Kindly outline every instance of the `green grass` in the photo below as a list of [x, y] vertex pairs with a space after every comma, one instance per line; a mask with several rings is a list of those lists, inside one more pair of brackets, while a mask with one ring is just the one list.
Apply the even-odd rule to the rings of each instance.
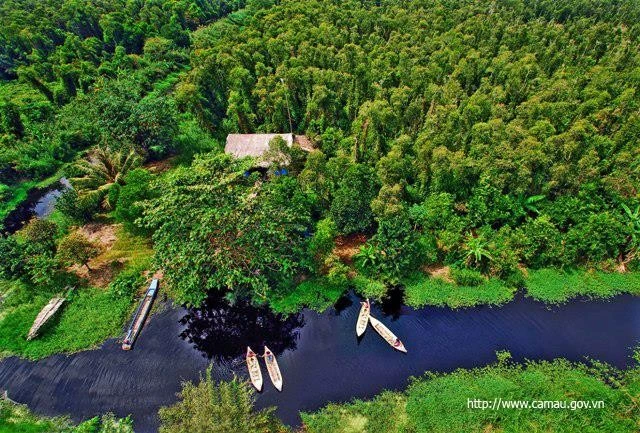
[[26, 341], [26, 336], [37, 314], [50, 298], [49, 296], [37, 295], [28, 302], [22, 302], [8, 311], [0, 321], [0, 353], [4, 355], [13, 354], [32, 359], [38, 359], [57, 353], [68, 353], [94, 347], [108, 338], [120, 334], [124, 323], [131, 309], [131, 299], [127, 297], [117, 298], [107, 291], [98, 289], [78, 289], [70, 298], [57, 317], [43, 327], [39, 337], [31, 341]]
[[[429, 374], [413, 381], [405, 392], [385, 392], [371, 401], [356, 401], [346, 404], [332, 404], [313, 414], [302, 413], [302, 419], [308, 433], [414, 433], [529, 432], [534, 433], [561, 432], [566, 433], [637, 432], [640, 426], [640, 408], [635, 400], [640, 390], [640, 371], [639, 367], [624, 371], [613, 371], [607, 368], [592, 368], [562, 360], [515, 365], [503, 360], [490, 366], [469, 370], [461, 369], [449, 374]], [[505, 409], [489, 410], [468, 408], [468, 399], [494, 400], [495, 397], [505, 400], [585, 401], [604, 401], [604, 408], [575, 410], [565, 409]], [[610, 379], [612, 375], [619, 377], [614, 386]]]
[[39, 417], [29, 412], [26, 406], [14, 404], [6, 400], [0, 399], [0, 433], [54, 433], [61, 432], [70, 427], [71, 424], [67, 418], [47, 418]]
[[526, 283], [527, 294], [535, 299], [549, 303], [561, 303], [579, 296], [585, 296], [593, 298], [607, 298], [622, 293], [631, 293], [640, 296], [640, 273], [609, 273], [593, 271], [576, 270], [565, 272], [553, 269], [530, 270]]
[[26, 406], [17, 404], [0, 398], [0, 433], [133, 433], [132, 422], [129, 418], [118, 419], [110, 413], [100, 417], [95, 417], [83, 422], [77, 426], [73, 426], [72, 422], [66, 417], [59, 417], [51, 418], [38, 416], [30, 412]]
[[477, 286], [460, 286], [454, 283], [447, 282], [440, 278], [434, 278], [418, 272], [404, 281], [405, 291], [405, 302], [412, 307], [421, 307], [426, 305], [447, 306], [454, 308], [467, 307], [482, 304], [500, 305], [512, 299], [515, 290], [509, 287], [503, 282], [497, 279], [490, 279]]
[[[640, 273], [609, 273], [586, 270], [563, 271], [554, 269], [542, 269], [540, 270], [530, 270], [526, 279], [525, 288], [527, 295], [537, 300], [551, 304], [563, 303], [573, 298], [584, 296], [591, 298], [608, 298], [623, 293], [629, 293], [640, 296]], [[405, 289], [405, 302], [412, 307], [421, 307], [426, 305], [445, 306], [455, 308], [486, 304], [491, 305], [498, 305], [506, 303], [512, 299], [515, 293], [515, 289], [508, 287], [503, 281], [496, 279], [490, 279], [477, 286], [463, 286], [437, 278], [433, 278], [420, 272], [403, 281]]]

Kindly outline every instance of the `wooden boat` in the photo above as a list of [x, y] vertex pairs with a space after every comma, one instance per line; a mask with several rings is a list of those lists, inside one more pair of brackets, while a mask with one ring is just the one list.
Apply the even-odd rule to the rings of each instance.
[[361, 307], [357, 321], [356, 326], [356, 333], [358, 337], [362, 336], [366, 330], [366, 328], [369, 322], [370, 312], [370, 304], [368, 298], [365, 302], [361, 302]]
[[158, 287], [158, 279], [153, 279], [146, 293], [134, 315], [130, 326], [122, 344], [122, 350], [131, 350], [132, 347], [142, 328], [155, 299]]
[[54, 297], [43, 307], [37, 316], [33, 323], [27, 336], [27, 340], [31, 340], [37, 337], [40, 329], [55, 315], [65, 302], [65, 298], [61, 297]]
[[264, 357], [268, 372], [271, 380], [276, 389], [280, 391], [282, 390], [283, 379], [275, 356], [267, 346], [265, 346]]
[[395, 349], [405, 353], [408, 353], [402, 342], [381, 322], [374, 318], [371, 315], [369, 319], [372, 326], [387, 342], [390, 345]]
[[263, 380], [261, 371], [258, 359], [256, 354], [252, 351], [250, 347], [247, 347], [246, 361], [251, 381], [254, 387], [259, 391], [261, 391], [263, 384]]

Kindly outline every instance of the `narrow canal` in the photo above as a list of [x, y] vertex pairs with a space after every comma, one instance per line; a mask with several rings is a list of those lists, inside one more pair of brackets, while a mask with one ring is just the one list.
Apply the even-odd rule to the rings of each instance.
[[213, 298], [198, 310], [169, 308], [153, 317], [142, 333], [133, 351], [123, 352], [116, 340], [109, 340], [99, 349], [68, 356], [57, 355], [38, 362], [9, 358], [0, 362], [0, 388], [7, 389], [11, 398], [28, 405], [38, 413], [49, 415], [70, 414], [76, 421], [110, 411], [121, 417], [132, 413], [137, 433], [157, 432], [157, 408], [175, 402], [181, 381], [195, 379], [212, 362], [215, 378], [229, 378], [235, 373], [246, 377], [243, 355], [247, 345], [261, 352], [265, 343], [277, 354], [284, 379], [283, 392], [277, 392], [268, 381], [257, 400], [258, 407], [277, 406], [277, 415], [289, 425], [299, 425], [299, 412], [316, 410], [329, 402], [371, 397], [384, 389], [405, 388], [408, 377], [430, 371], [446, 372], [461, 367], [481, 366], [495, 361], [495, 350], [509, 350], [516, 361], [561, 358], [578, 361], [593, 357], [624, 369], [632, 363], [632, 348], [640, 342], [640, 297], [622, 295], [607, 301], [576, 301], [552, 308], [522, 296], [500, 308], [480, 307], [455, 311], [445, 308], [413, 309], [399, 305], [373, 306], [372, 312], [401, 338], [409, 352], [405, 355], [394, 350], [369, 327], [362, 340], [356, 339], [354, 327], [360, 304], [355, 296], [346, 297], [337, 306], [321, 314], [307, 310], [282, 321], [265, 310], [241, 304], [231, 307]]
[[46, 188], [38, 189], [32, 189], [28, 194], [27, 198], [21, 203], [11, 212], [7, 216], [3, 222], [5, 232], [12, 234], [19, 230], [27, 222], [33, 217], [38, 217], [43, 218], [51, 214], [54, 210], [56, 201], [65, 190], [70, 187], [69, 181], [63, 177], [57, 182]]

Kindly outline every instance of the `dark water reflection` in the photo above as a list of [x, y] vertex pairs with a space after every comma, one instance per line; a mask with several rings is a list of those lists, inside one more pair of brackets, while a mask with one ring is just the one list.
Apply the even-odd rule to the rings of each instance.
[[70, 187], [69, 181], [64, 177], [49, 187], [40, 189], [36, 188], [29, 191], [26, 199], [21, 203], [11, 212], [10, 212], [2, 223], [3, 231], [12, 234], [20, 229], [33, 217], [43, 218], [51, 214], [55, 208], [55, 204], [64, 190]]
[[247, 301], [237, 301], [231, 304], [218, 296], [211, 296], [198, 308], [190, 308], [179, 322], [186, 327], [180, 334], [181, 338], [189, 343], [204, 356], [209, 359], [222, 360], [230, 360], [243, 356], [246, 352], [246, 347], [250, 345], [255, 352], [262, 352], [263, 345], [267, 345], [278, 356], [286, 350], [295, 350], [300, 328], [304, 325], [304, 319], [302, 314], [296, 314], [285, 317], [275, 314], [267, 307], [255, 307]]
[[212, 362], [214, 377], [219, 380], [247, 376], [243, 358], [247, 343], [260, 352], [265, 342], [277, 352], [284, 380], [283, 392], [277, 392], [268, 381], [264, 363], [262, 369], [266, 380], [264, 390], [257, 398], [257, 407], [277, 406], [276, 415], [289, 425], [300, 425], [299, 411], [314, 411], [330, 402], [372, 397], [383, 390], [405, 388], [409, 377], [420, 375], [427, 371], [444, 372], [494, 363], [496, 350], [510, 350], [515, 361], [552, 359], [562, 357], [575, 361], [598, 359], [624, 369], [631, 364], [633, 347], [640, 343], [640, 297], [625, 295], [602, 301], [576, 301], [552, 307], [521, 297], [497, 309], [485, 306], [460, 310], [430, 307], [414, 309], [403, 306], [393, 297], [384, 305], [372, 304], [372, 314], [389, 326], [404, 342], [409, 352], [405, 355], [395, 351], [370, 328], [359, 341], [355, 336], [355, 323], [360, 306], [359, 299], [351, 295], [323, 313], [308, 311], [281, 321], [269, 312], [246, 304], [226, 305], [220, 300], [210, 299], [204, 308], [192, 310], [172, 308], [155, 315], [142, 331], [134, 350], [124, 353], [115, 339], [105, 342], [100, 349], [82, 352], [71, 356], [57, 355], [38, 362], [9, 358], [0, 362], [0, 388], [7, 389], [12, 399], [27, 404], [36, 412], [47, 415], [69, 414], [77, 421], [110, 411], [119, 416], [132, 415], [137, 433], [154, 433], [158, 426], [157, 411], [160, 406], [172, 404], [183, 380], [197, 380], [202, 371]]

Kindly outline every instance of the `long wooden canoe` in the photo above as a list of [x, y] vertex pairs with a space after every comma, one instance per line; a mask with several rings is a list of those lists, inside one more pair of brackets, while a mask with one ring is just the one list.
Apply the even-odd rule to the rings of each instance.
[[256, 354], [252, 351], [250, 347], [247, 347], [246, 361], [251, 381], [254, 387], [259, 391], [261, 391], [263, 384], [263, 380], [261, 371], [258, 359]]
[[43, 326], [55, 315], [65, 302], [65, 298], [59, 297], [54, 297], [44, 306], [35, 319], [26, 339], [31, 340], [35, 338], [38, 334], [41, 327]]
[[276, 359], [274, 355], [269, 348], [265, 345], [264, 357], [268, 372], [271, 380], [276, 389], [280, 391], [282, 390], [283, 381], [279, 366]]
[[402, 342], [381, 322], [374, 318], [371, 315], [369, 319], [373, 327], [387, 342], [390, 345], [395, 349], [400, 351], [406, 353], [407, 351]]
[[369, 322], [370, 312], [370, 304], [368, 298], [365, 302], [361, 302], [361, 307], [357, 321], [356, 326], [356, 333], [358, 337], [362, 336], [366, 330], [366, 328]]
[[123, 339], [122, 348], [124, 350], [131, 350], [132, 347], [142, 328], [150, 310], [157, 293], [158, 285], [158, 279], [153, 279], [133, 318], [130, 326], [124, 340]]

